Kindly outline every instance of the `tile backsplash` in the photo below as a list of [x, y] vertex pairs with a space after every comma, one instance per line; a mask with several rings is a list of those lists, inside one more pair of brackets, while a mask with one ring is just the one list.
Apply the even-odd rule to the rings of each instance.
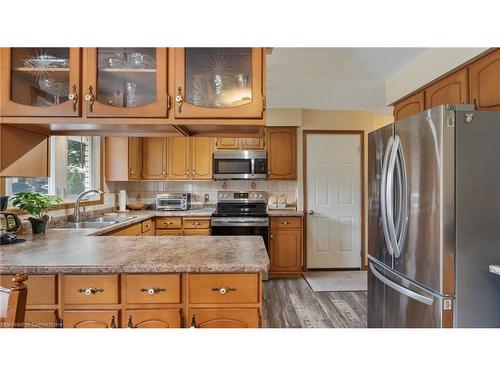
[[187, 192], [191, 193], [193, 202], [198, 202], [202, 203], [204, 195], [208, 193], [209, 199], [209, 204], [216, 204], [217, 200], [216, 192], [222, 190], [249, 191], [254, 190], [261, 191], [265, 191], [270, 195], [292, 197], [297, 197], [297, 185], [296, 181], [183, 181], [168, 181], [164, 182], [156, 181], [129, 181], [125, 182], [106, 182], [106, 191], [112, 193], [117, 193], [121, 190], [127, 191], [127, 200], [130, 202], [136, 201], [139, 195], [141, 201], [148, 203], [153, 203], [156, 194], [164, 192]]

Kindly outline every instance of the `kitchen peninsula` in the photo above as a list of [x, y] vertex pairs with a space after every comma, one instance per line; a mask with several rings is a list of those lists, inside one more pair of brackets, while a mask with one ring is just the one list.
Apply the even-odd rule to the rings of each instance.
[[[28, 273], [28, 301], [26, 321], [42, 326], [83, 327], [148, 327], [157, 328], [204, 327], [221, 327], [256, 328], [261, 326], [262, 294], [262, 272], [269, 270], [269, 258], [262, 238], [255, 236], [230, 237], [220, 236], [193, 237], [189, 236], [106, 236], [126, 225], [122, 222], [98, 230], [89, 229], [50, 230], [44, 235], [25, 236], [26, 242], [2, 247], [0, 255], [0, 270], [2, 285], [7, 284], [14, 273]], [[139, 216], [127, 221], [127, 225], [143, 221], [145, 217]]]

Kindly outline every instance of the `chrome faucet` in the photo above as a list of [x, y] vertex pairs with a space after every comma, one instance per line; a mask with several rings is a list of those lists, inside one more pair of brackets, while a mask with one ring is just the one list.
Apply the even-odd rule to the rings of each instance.
[[80, 222], [80, 202], [85, 199], [82, 198], [86, 197], [88, 194], [95, 193], [104, 194], [103, 190], [97, 189], [90, 189], [81, 193], [78, 197], [75, 203], [74, 214], [74, 220], [76, 223]]

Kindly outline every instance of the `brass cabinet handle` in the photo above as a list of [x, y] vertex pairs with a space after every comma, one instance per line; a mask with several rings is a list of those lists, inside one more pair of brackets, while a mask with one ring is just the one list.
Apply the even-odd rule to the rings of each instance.
[[173, 222], [167, 221], [166, 224], [169, 225], [173, 224]]
[[175, 99], [178, 105], [178, 112], [181, 113], [182, 111], [183, 99], [182, 90], [182, 89], [179, 85], [177, 95]]
[[85, 99], [88, 103], [88, 108], [89, 112], [92, 112], [95, 99], [92, 86], [89, 86], [89, 90], [87, 94], [85, 95]]
[[195, 171], [193, 168], [192, 172], [192, 176], [195, 176]]
[[164, 168], [162, 172], [163, 176], [167, 175], [166, 174], [166, 170]]
[[135, 174], [133, 169], [130, 169], [130, 174], [133, 175]]
[[268, 169], [267, 175], [270, 176], [271, 175], [271, 171], [269, 170]]
[[189, 176], [189, 170], [186, 170], [186, 175]]
[[129, 328], [134, 328], [134, 325], [132, 319], [132, 315], [129, 315], [127, 326]]
[[233, 292], [237, 290], [236, 288], [222, 287], [218, 288], [212, 288], [212, 292], [218, 292], [222, 295], [224, 295], [229, 292]]
[[78, 289], [78, 292], [82, 293], [88, 296], [95, 294], [96, 294], [99, 292], [104, 292], [104, 289], [100, 288], [91, 287], [87, 288], [84, 288]]
[[193, 313], [192, 315], [190, 327], [193, 328], [197, 328], [196, 325], [197, 327], [196, 319], [195, 321], [195, 316]]
[[270, 234], [270, 238], [273, 239], [274, 237], [274, 235], [272, 234]]
[[280, 224], [285, 225], [290, 224], [288, 221], [281, 221]]
[[195, 222], [194, 221], [193, 226], [198, 226], [201, 224], [199, 222]]
[[150, 295], [158, 294], [158, 293], [162, 292], [166, 292], [166, 289], [164, 288], [153, 287], [149, 288], [142, 288], [141, 287], [140, 292], [146, 292]]
[[117, 328], [115, 320], [115, 315], [112, 315], [112, 316], [109, 327], [112, 328]]
[[72, 101], [73, 101], [73, 111], [77, 111], [78, 100], [77, 87], [76, 85], [73, 85], [72, 89], [73, 91], [72, 93], [68, 94], [68, 99]]

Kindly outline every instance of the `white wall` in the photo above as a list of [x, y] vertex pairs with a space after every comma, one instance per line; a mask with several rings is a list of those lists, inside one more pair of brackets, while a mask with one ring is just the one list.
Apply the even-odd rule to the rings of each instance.
[[425, 52], [404, 68], [386, 81], [385, 100], [386, 104], [389, 105], [455, 68], [487, 50], [489, 48], [432, 48]]

